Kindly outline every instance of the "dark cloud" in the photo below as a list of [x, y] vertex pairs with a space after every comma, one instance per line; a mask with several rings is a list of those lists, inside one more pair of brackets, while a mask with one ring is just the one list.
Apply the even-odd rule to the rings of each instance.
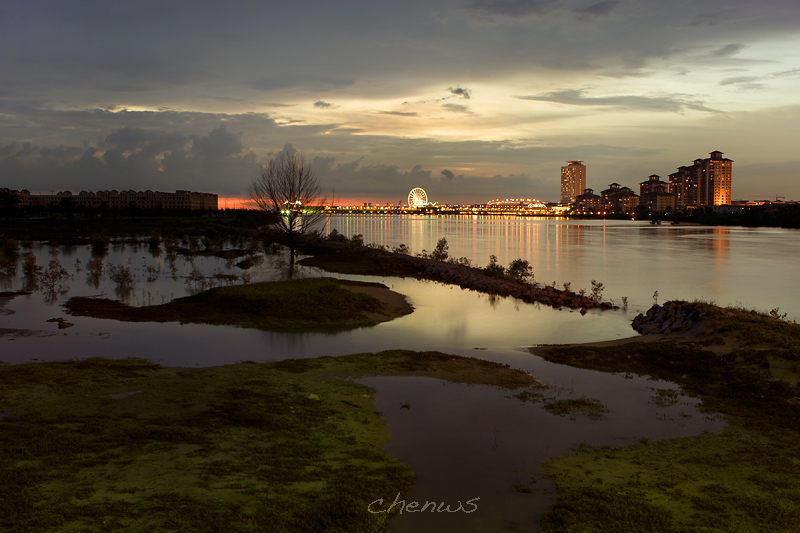
[[448, 181], [452, 181], [453, 180], [455, 176], [453, 172], [447, 169], [445, 169], [441, 171], [441, 175], [445, 177]]
[[619, 3], [619, 0], [606, 0], [591, 5], [585, 8], [579, 9], [574, 9], [573, 12], [579, 20], [590, 19], [603, 16], [608, 16]]
[[317, 108], [325, 109], [333, 107], [331, 106], [333, 105], [329, 103], [321, 100], [314, 102], [314, 107]]
[[245, 180], [251, 180], [256, 174], [259, 165], [253, 152], [244, 150], [240, 134], [229, 133], [224, 125], [219, 125], [206, 135], [192, 136], [126, 127], [101, 138], [94, 147], [86, 144], [82, 146], [36, 147], [31, 142], [20, 145], [13, 143], [0, 148], [0, 175], [8, 176], [9, 187], [46, 190], [159, 189], [188, 189], [238, 193], [241, 189], [226, 179], [233, 175]]
[[449, 103], [441, 105], [444, 109], [451, 112], [462, 113], [470, 113], [468, 106], [459, 104]]
[[566, 89], [533, 96], [517, 96], [517, 99], [549, 102], [577, 106], [592, 106], [613, 107], [622, 109], [667, 112], [680, 112], [687, 109], [715, 113], [719, 111], [706, 107], [702, 102], [677, 96], [652, 97], [633, 95], [623, 95], [603, 97], [590, 97], [584, 96], [584, 89]]
[[519, 17], [533, 14], [542, 15], [551, 11], [557, 4], [558, 0], [474, 0], [466, 6], [467, 10], [486, 16]]
[[471, 97], [471, 93], [469, 89], [465, 88], [457, 87], [459, 88], [452, 88], [452, 87], [448, 89], [452, 95], [458, 96], [462, 97], [466, 99], [470, 99]]
[[418, 116], [418, 113], [414, 112], [410, 112], [390, 111], [380, 111], [376, 114], [390, 115], [408, 117], [414, 117]]

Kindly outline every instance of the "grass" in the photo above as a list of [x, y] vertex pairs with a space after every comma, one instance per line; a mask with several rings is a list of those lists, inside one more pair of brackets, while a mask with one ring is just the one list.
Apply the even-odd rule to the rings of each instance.
[[365, 287], [390, 292], [388, 288], [380, 284], [337, 280], [329, 278], [310, 278], [220, 287], [156, 306], [132, 307], [116, 300], [79, 297], [70, 298], [64, 306], [71, 315], [139, 322], [172, 322], [226, 325], [281, 331], [337, 331], [367, 326], [412, 312], [410, 304], [394, 306], [356, 290]]
[[552, 414], [565, 417], [576, 420], [576, 414], [581, 413], [586, 414], [591, 420], [599, 420], [604, 417], [608, 410], [599, 400], [585, 397], [560, 400], [551, 400], [544, 403], [543, 408]]
[[[659, 342], [635, 342], [614, 346], [574, 346], [552, 347], [536, 353], [554, 362], [609, 372], [632, 372], [678, 383], [684, 392], [701, 398], [704, 411], [724, 414], [730, 425], [721, 433], [655, 442], [645, 441], [623, 448], [580, 448], [575, 455], [550, 459], [544, 466], [544, 473], [555, 481], [559, 495], [558, 504], [541, 518], [543, 531], [630, 531], [635, 532], [800, 531], [800, 421], [800, 391], [795, 354], [800, 344], [800, 326], [750, 311], [717, 308], [703, 303], [704, 329], [691, 340], [679, 336]], [[655, 392], [653, 403], [670, 406], [678, 393], [663, 388]]]
[[415, 477], [409, 468], [382, 450], [388, 436], [384, 421], [372, 405], [372, 390], [341, 377], [367, 375], [426, 375], [509, 388], [528, 386], [533, 380], [528, 374], [499, 364], [433, 352], [391, 352], [287, 361], [267, 364], [246, 363], [205, 369], [165, 368], [142, 360], [92, 360], [0, 366], [0, 529], [6, 531], [383, 531], [388, 515], [367, 513], [367, 505], [381, 495], [407, 492]]

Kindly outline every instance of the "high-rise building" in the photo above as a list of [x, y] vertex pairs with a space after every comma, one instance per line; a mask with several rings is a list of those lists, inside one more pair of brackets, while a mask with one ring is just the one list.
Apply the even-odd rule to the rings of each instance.
[[723, 153], [719, 151], [712, 151], [709, 158], [694, 160], [693, 165], [679, 167], [677, 172], [669, 175], [670, 190], [676, 195], [676, 202], [678, 206], [702, 206], [729, 205], [731, 201], [732, 175], [732, 160], [722, 157]]
[[564, 204], [574, 202], [577, 196], [583, 193], [586, 188], [586, 168], [582, 161], [567, 161], [568, 165], [561, 167], [561, 203]]

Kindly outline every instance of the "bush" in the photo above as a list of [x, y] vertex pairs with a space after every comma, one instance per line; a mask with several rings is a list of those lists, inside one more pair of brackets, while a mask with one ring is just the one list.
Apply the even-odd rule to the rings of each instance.
[[528, 260], [524, 260], [520, 258], [511, 262], [506, 272], [506, 277], [514, 281], [525, 282], [529, 280], [533, 280], [533, 270]]
[[66, 281], [69, 277], [69, 273], [61, 264], [57, 258], [51, 260], [47, 270], [43, 271], [39, 276], [41, 282], [47, 291], [51, 292], [62, 291], [66, 289]]
[[110, 240], [108, 236], [101, 234], [94, 234], [90, 237], [92, 252], [96, 255], [104, 255], [107, 251]]
[[116, 289], [119, 291], [125, 291], [129, 290], [133, 287], [134, 281], [130, 268], [124, 265], [117, 265], [109, 264], [107, 268], [109, 278], [117, 285]]
[[339, 232], [334, 228], [327, 237], [330, 242], [339, 243], [344, 243], [347, 241], [347, 237]]
[[490, 255], [490, 260], [486, 267], [483, 270], [484, 274], [492, 277], [499, 278], [505, 278], [505, 268], [497, 262], [497, 258], [494, 254]]
[[434, 260], [441, 261], [446, 261], [449, 255], [448, 250], [449, 246], [447, 242], [446, 238], [442, 237], [437, 243], [436, 247], [429, 257]]
[[597, 302], [601, 301], [603, 291], [604, 291], [604, 284], [595, 280], [591, 280], [591, 299]]

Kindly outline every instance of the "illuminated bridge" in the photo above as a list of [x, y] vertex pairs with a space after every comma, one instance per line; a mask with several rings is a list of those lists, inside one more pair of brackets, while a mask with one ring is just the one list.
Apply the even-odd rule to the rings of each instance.
[[507, 198], [505, 199], [497, 199], [491, 200], [479, 208], [480, 211], [489, 214], [511, 214], [544, 215], [553, 214], [546, 204], [536, 199], [526, 198]]

